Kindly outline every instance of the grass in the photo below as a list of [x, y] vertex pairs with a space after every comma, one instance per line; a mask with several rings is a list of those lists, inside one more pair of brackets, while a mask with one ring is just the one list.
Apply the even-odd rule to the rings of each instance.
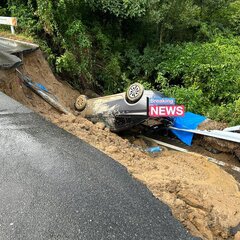
[[22, 34], [12, 34], [9, 27], [9, 31], [8, 32], [4, 26], [4, 28], [0, 27], [0, 37], [3, 37], [12, 39], [17, 40], [24, 41], [32, 43], [34, 43], [34, 39], [30, 36], [29, 36]]

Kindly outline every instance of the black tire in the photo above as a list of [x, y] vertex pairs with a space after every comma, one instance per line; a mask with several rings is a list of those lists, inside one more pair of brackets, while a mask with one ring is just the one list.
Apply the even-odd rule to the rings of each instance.
[[85, 108], [87, 104], [87, 97], [84, 95], [80, 95], [76, 100], [75, 104], [75, 108], [80, 111], [83, 111]]
[[135, 83], [133, 84], [127, 89], [126, 94], [126, 99], [128, 103], [134, 103], [138, 102], [141, 98], [144, 92], [144, 86], [139, 83]]

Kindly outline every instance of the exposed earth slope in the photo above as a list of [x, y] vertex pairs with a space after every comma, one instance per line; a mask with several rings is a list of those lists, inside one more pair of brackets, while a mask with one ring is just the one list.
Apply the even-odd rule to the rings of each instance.
[[[72, 115], [62, 115], [54, 109], [38, 96], [19, 83], [15, 70], [0, 70], [0, 90], [37, 112], [60, 127], [75, 135], [99, 149], [126, 167], [133, 177], [143, 182], [153, 193], [158, 198], [162, 200], [170, 206], [174, 214], [186, 227], [193, 235], [198, 236], [204, 239], [226, 239], [233, 238], [238, 229], [231, 229], [240, 223], [240, 188], [239, 184], [233, 177], [217, 166], [208, 162], [206, 158], [198, 155], [192, 155], [170, 151], [165, 151], [158, 155], [154, 156], [149, 155], [139, 149], [139, 145], [136, 141], [136, 146], [124, 139], [104, 128], [102, 124], [94, 124], [83, 118]], [[22, 71], [31, 77], [34, 82], [40, 83], [57, 96], [58, 99], [68, 108], [73, 110], [73, 104], [79, 92], [72, 89], [69, 85], [60, 82], [56, 79], [43, 56], [40, 50], [25, 56]]]

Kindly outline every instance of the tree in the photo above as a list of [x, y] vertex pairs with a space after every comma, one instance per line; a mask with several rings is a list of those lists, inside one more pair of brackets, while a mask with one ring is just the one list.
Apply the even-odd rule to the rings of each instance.
[[168, 32], [173, 31], [179, 31], [177, 32], [185, 31], [189, 28], [195, 26], [199, 23], [199, 18], [200, 8], [191, 0], [149, 0], [148, 2], [146, 20], [151, 22], [157, 25], [157, 29], [159, 38], [159, 44], [162, 45], [164, 37], [166, 36]]
[[85, 0], [85, 1], [92, 9], [100, 11], [108, 12], [118, 17], [123, 18], [127, 18], [140, 17], [144, 15], [146, 10], [147, 0], [137, 0], [139, 1], [133, 0], [121, 0], [117, 1], [107, 0]]

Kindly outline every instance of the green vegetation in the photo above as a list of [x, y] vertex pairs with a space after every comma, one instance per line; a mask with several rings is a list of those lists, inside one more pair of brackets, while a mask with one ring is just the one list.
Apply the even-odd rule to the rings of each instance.
[[57, 73], [61, 75], [77, 88], [93, 88], [98, 92], [107, 94], [122, 91], [132, 82], [141, 82], [145, 87], [162, 91], [169, 96], [176, 97], [179, 103], [185, 104], [190, 111], [206, 115], [214, 119], [232, 124], [240, 124], [240, 4], [240, 0], [121, 0], [117, 1], [109, 0], [63, 0], [59, 1], [49, 0], [3, 0], [0, 4], [0, 15], [10, 15], [18, 17], [18, 33], [30, 35], [41, 45], [43, 50], [48, 54], [48, 59]]

